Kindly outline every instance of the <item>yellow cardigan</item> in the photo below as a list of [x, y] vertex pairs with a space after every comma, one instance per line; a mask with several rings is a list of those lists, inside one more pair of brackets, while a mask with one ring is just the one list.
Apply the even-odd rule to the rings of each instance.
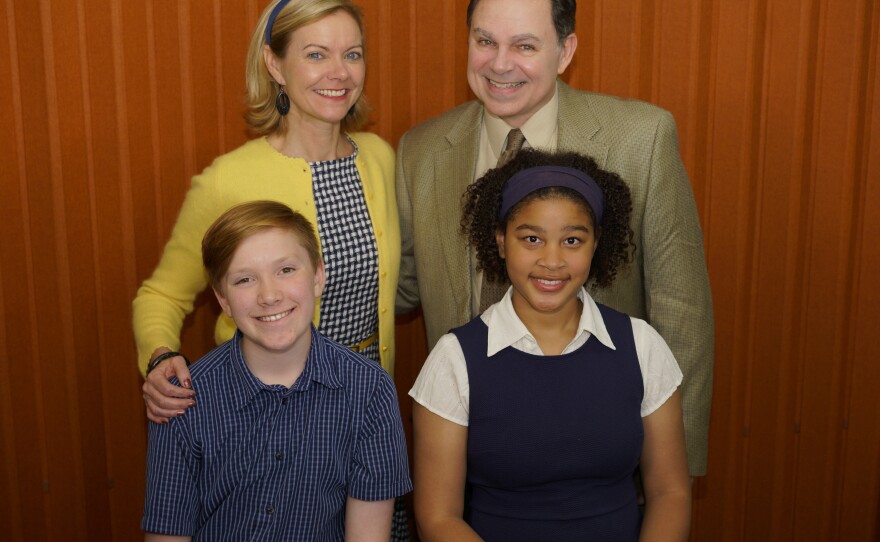
[[[138, 365], [143, 375], [152, 352], [161, 345], [176, 350], [180, 348], [180, 333], [184, 319], [192, 311], [195, 297], [208, 286], [201, 258], [201, 241], [207, 229], [219, 215], [232, 206], [242, 202], [265, 199], [279, 201], [304, 215], [313, 225], [317, 222], [310, 167], [304, 159], [287, 157], [274, 149], [265, 138], [257, 138], [218, 158], [193, 180], [160, 261], [152, 276], [142, 284], [133, 303], [133, 324], [138, 353]], [[392, 375], [394, 366], [394, 307], [400, 262], [400, 235], [394, 185], [394, 152], [388, 143], [372, 133], [349, 134], [358, 147], [356, 166], [360, 175], [377, 245], [379, 277], [379, 342], [381, 365]], [[215, 326], [215, 339], [218, 344], [231, 338], [235, 329], [234, 322], [222, 312]], [[321, 314], [317, 303], [314, 322], [318, 324]]]

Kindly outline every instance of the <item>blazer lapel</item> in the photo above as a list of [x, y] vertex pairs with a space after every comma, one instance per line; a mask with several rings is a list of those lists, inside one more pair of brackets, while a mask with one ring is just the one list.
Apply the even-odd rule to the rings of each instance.
[[433, 167], [434, 177], [433, 188], [437, 225], [450, 281], [449, 290], [457, 307], [467, 307], [468, 317], [470, 312], [471, 292], [470, 254], [466, 238], [460, 232], [462, 196], [472, 181], [476, 165], [477, 151], [481, 122], [482, 108], [478, 102], [472, 102], [472, 106], [464, 109], [453, 127], [446, 136], [447, 147], [440, 150], [435, 154]]
[[600, 167], [605, 169], [609, 147], [600, 141], [601, 124], [589, 106], [583, 99], [582, 92], [580, 98], [576, 92], [563, 82], [559, 80], [559, 106], [557, 134], [557, 148], [561, 151], [572, 151], [587, 155], [593, 158]]

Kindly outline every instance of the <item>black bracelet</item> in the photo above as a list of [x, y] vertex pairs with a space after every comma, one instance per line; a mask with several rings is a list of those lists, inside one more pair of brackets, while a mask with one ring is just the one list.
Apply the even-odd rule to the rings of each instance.
[[147, 375], [163, 361], [167, 359], [179, 356], [183, 358], [188, 368], [191, 364], [187, 357], [181, 353], [175, 351], [171, 351], [162, 354], [151, 360], [148, 365], [146, 373]]

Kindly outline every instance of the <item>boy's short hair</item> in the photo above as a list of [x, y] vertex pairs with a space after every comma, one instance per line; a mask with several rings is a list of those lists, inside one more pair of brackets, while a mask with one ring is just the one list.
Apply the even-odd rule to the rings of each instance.
[[281, 203], [265, 200], [257, 200], [236, 205], [227, 210], [209, 227], [202, 241], [202, 258], [209, 282], [214, 289], [221, 290], [222, 280], [226, 273], [237, 248], [243, 240], [259, 232], [274, 228], [291, 231], [308, 253], [313, 269], [317, 269], [320, 260], [318, 240], [313, 226], [304, 216]]

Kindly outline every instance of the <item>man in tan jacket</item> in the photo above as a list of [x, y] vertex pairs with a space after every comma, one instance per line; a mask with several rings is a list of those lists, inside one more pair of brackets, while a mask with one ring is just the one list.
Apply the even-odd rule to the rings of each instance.
[[469, 184], [498, 162], [511, 129], [520, 129], [528, 146], [549, 150], [574, 151], [591, 156], [602, 168], [618, 173], [631, 189], [633, 202], [634, 261], [609, 290], [590, 290], [596, 300], [648, 322], [659, 331], [672, 350], [684, 374], [683, 403], [690, 475], [703, 476], [706, 470], [713, 363], [713, 312], [701, 230], [692, 190], [680, 157], [675, 123], [670, 113], [646, 103], [575, 90], [558, 80], [570, 62], [578, 44], [574, 32], [575, 0], [471, 0], [468, 9], [469, 42], [468, 81], [478, 99], [457, 107], [408, 131], [399, 142], [396, 175], [402, 239], [402, 256], [397, 308], [400, 313], [422, 305], [430, 349], [444, 333], [478, 315], [483, 280], [460, 229], [462, 195]]

